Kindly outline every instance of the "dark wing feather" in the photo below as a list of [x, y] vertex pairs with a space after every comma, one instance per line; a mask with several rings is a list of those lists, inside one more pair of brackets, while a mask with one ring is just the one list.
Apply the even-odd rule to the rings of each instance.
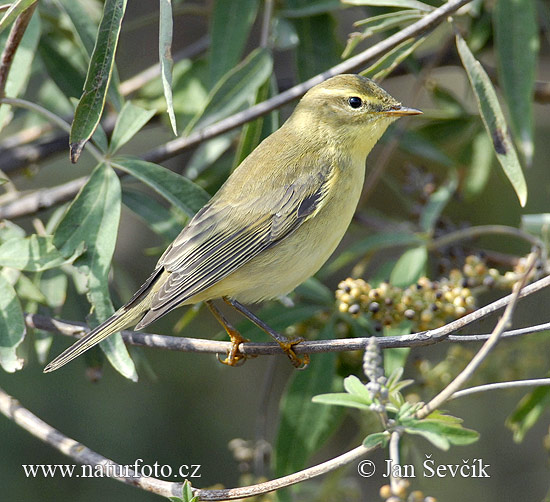
[[[263, 251], [273, 246], [299, 227], [318, 208], [325, 197], [331, 170], [327, 168], [317, 173], [301, 177], [289, 186], [281, 188], [277, 193], [265, 196], [276, 202], [266, 214], [264, 200], [246, 200], [239, 204], [231, 206], [210, 205], [201, 210], [166, 251], [158, 262], [158, 269], [165, 269], [171, 273], [152, 298], [151, 310], [142, 320], [138, 326], [142, 327], [168, 312], [192, 296], [216, 283], [233, 272]], [[247, 226], [237, 226], [242, 213], [255, 216]]]

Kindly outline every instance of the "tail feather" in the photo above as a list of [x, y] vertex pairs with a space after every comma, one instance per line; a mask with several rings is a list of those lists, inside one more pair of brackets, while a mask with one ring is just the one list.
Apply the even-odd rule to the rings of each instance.
[[44, 373], [55, 371], [105, 339], [109, 336], [131, 325], [143, 314], [143, 310], [137, 306], [129, 309], [122, 308], [102, 323], [72, 345], [48, 364], [44, 369]]

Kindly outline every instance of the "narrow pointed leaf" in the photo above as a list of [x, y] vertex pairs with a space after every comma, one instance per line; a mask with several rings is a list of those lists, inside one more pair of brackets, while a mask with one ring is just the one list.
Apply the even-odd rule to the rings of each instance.
[[171, 51], [173, 28], [172, 5], [170, 0], [160, 0], [159, 27], [159, 58], [161, 69], [161, 76], [165, 98], [167, 105], [167, 109], [174, 135], [177, 135], [177, 129], [176, 120], [173, 103], [172, 88], [172, 75], [173, 61]]
[[23, 340], [26, 332], [23, 317], [23, 312], [20, 305], [15, 291], [11, 284], [0, 273], [0, 366], [7, 372], [14, 372], [22, 368], [23, 364], [23, 360], [16, 355], [16, 349]]
[[148, 162], [128, 157], [116, 157], [112, 162], [114, 166], [119, 168], [130, 174], [152, 188], [169, 202], [179, 208], [187, 215], [191, 217], [209, 200], [210, 196], [200, 187], [186, 178], [158, 165]]
[[510, 112], [511, 128], [520, 151], [527, 164], [531, 165], [534, 152], [534, 139], [533, 97], [539, 44], [537, 14], [537, 5], [535, 1], [529, 0], [499, 0], [495, 5], [493, 22], [495, 31], [496, 53], [498, 66], [499, 82], [501, 86]]
[[[73, 0], [59, 0], [58, 5], [65, 11], [73, 25], [73, 31], [76, 40], [80, 40], [84, 52], [90, 57], [93, 53], [96, 41], [98, 27], [89, 14], [87, 9], [84, 9], [79, 1]], [[118, 90], [118, 77], [115, 63], [110, 84], [108, 90], [108, 97], [116, 110], [121, 110], [123, 99]], [[88, 5], [88, 9], [94, 5]]]
[[155, 113], [155, 110], [147, 110], [133, 104], [128, 100], [124, 105], [117, 119], [113, 132], [109, 146], [109, 152], [114, 153], [118, 150], [132, 138], [152, 117]]
[[390, 7], [407, 8], [420, 10], [426, 12], [432, 11], [435, 8], [425, 3], [415, 0], [342, 0], [344, 4], [355, 5], [361, 5], [379, 7]]
[[371, 398], [367, 389], [365, 385], [354, 375], [350, 375], [344, 379], [344, 387], [346, 391], [350, 394], [364, 399], [368, 403], [370, 404]]
[[77, 106], [71, 129], [70, 140], [70, 152], [71, 162], [75, 163], [78, 159], [83, 148], [94, 132], [101, 118], [110, 81], [113, 74], [115, 55], [127, 0], [106, 0], [96, 42], [89, 66], [83, 93]]
[[382, 80], [389, 74], [402, 62], [420, 46], [427, 37], [420, 37], [418, 40], [410, 39], [400, 44], [389, 52], [361, 74], [378, 81]]
[[509, 135], [508, 128], [493, 86], [487, 74], [481, 65], [474, 57], [463, 38], [457, 34], [456, 41], [459, 54], [473, 89], [481, 116], [488, 133], [492, 140], [494, 151], [506, 175], [510, 181], [519, 199], [521, 206], [525, 206], [527, 198], [527, 185], [516, 152]]
[[210, 69], [210, 87], [214, 87], [222, 77], [240, 61], [249, 33], [256, 16], [259, 4], [259, 0], [215, 0], [210, 31], [212, 40], [209, 59]]
[[329, 393], [317, 395], [312, 398], [312, 402], [314, 403], [338, 406], [349, 407], [364, 410], [370, 410], [370, 404], [360, 397], [354, 395], [343, 393]]

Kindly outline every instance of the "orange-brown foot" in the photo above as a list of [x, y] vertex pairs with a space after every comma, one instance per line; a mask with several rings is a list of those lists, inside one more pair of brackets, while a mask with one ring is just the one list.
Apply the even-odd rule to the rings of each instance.
[[290, 360], [294, 367], [301, 370], [307, 368], [310, 362], [310, 358], [308, 354], [303, 354], [302, 356], [298, 356], [294, 350], [294, 346], [304, 341], [302, 337], [284, 342], [278, 340], [280, 347]]
[[248, 342], [249, 340], [241, 336], [239, 332], [232, 329], [231, 332], [226, 328], [232, 344], [230, 350], [229, 350], [225, 359], [221, 359], [217, 354], [218, 359], [220, 362], [229, 366], [239, 366], [243, 364], [248, 357], [239, 351], [239, 345], [244, 342]]

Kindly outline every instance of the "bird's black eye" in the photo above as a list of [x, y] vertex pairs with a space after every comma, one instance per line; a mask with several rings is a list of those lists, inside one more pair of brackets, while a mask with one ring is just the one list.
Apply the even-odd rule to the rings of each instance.
[[362, 102], [361, 98], [354, 96], [349, 98], [348, 97], [348, 102], [351, 107], [355, 109], [359, 108], [362, 106]]

